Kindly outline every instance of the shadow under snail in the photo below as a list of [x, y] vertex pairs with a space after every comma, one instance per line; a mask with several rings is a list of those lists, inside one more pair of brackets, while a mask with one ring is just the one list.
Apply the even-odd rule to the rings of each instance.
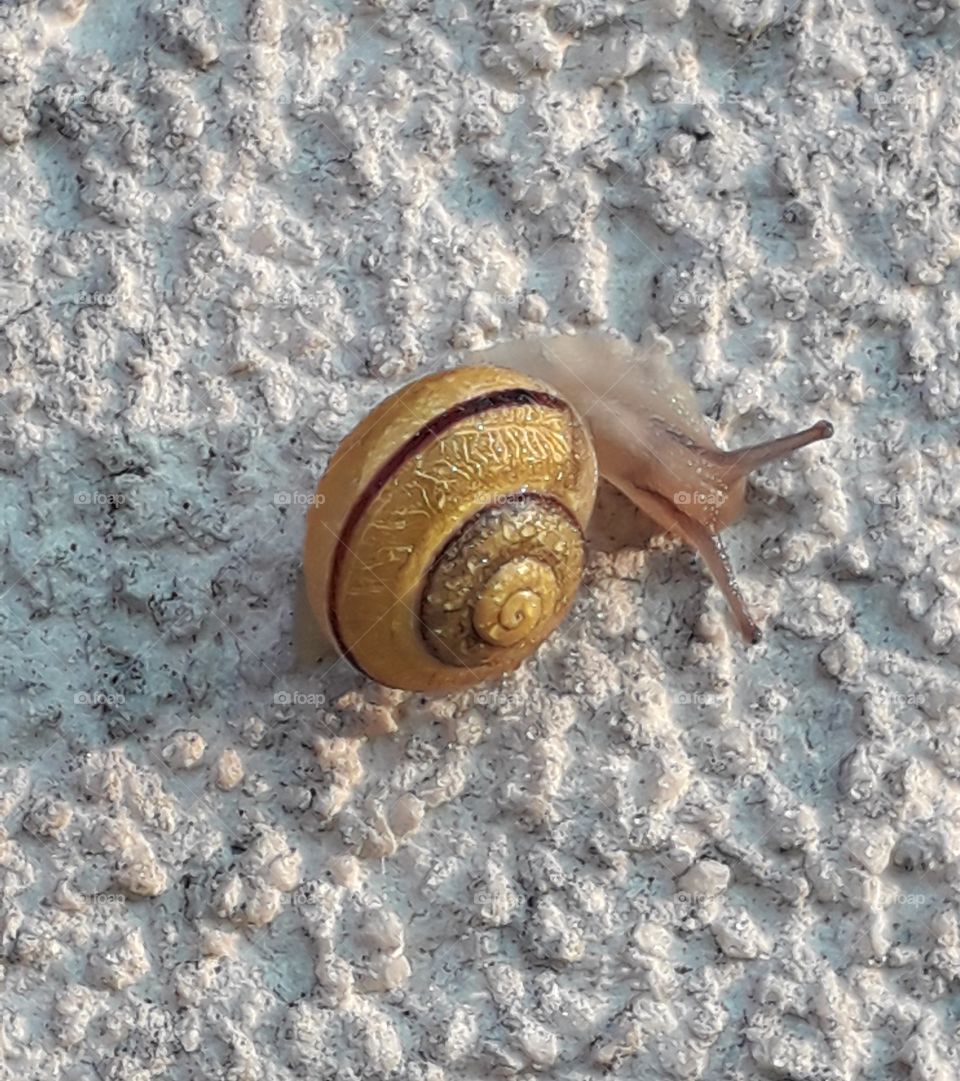
[[637, 345], [598, 332], [510, 341], [470, 355], [470, 365], [435, 373], [410, 383], [383, 401], [339, 444], [308, 512], [304, 565], [305, 592], [321, 635], [361, 672], [386, 686], [419, 691], [454, 691], [498, 676], [520, 665], [563, 620], [573, 601], [585, 563], [585, 530], [592, 512], [600, 473], [658, 525], [698, 551], [724, 595], [738, 629], [748, 643], [761, 637], [734, 581], [718, 535], [743, 509], [747, 473], [833, 433], [824, 420], [794, 434], [730, 452], [715, 447], [690, 387], [672, 369], [660, 338]]

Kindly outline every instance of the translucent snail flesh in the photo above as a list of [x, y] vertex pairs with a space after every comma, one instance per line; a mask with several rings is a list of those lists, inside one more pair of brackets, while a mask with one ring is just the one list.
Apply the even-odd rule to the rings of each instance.
[[734, 583], [718, 534], [743, 510], [746, 475], [760, 465], [833, 433], [826, 420], [790, 436], [732, 452], [715, 447], [690, 389], [671, 368], [664, 348], [653, 338], [640, 346], [607, 335], [590, 333], [511, 341], [470, 355], [473, 365], [444, 371], [410, 383], [377, 406], [339, 446], [321, 480], [308, 515], [304, 570], [307, 598], [322, 635], [363, 673], [385, 686], [441, 692], [466, 687], [515, 669], [557, 627], [571, 606], [585, 561], [584, 532], [592, 512], [599, 472], [663, 528], [698, 550], [725, 596], [742, 636], [753, 643], [760, 635]]

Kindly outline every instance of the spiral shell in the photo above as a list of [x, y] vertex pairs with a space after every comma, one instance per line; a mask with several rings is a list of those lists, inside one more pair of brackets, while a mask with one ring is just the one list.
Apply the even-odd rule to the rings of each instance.
[[497, 367], [465, 367], [428, 376], [403, 388], [375, 408], [341, 444], [320, 482], [308, 516], [304, 566], [308, 600], [323, 633], [358, 669], [384, 685], [413, 690], [446, 691], [473, 685], [515, 668], [540, 645], [569, 611], [585, 563], [583, 532], [591, 514], [597, 486], [597, 463], [589, 433], [575, 409], [543, 382]]

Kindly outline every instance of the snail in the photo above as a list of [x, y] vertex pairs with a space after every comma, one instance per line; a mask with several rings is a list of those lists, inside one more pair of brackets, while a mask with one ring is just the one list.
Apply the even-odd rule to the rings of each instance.
[[470, 686], [515, 669], [553, 632], [572, 605], [585, 563], [584, 533], [593, 509], [599, 473], [661, 527], [699, 552], [725, 597], [740, 634], [750, 644], [761, 636], [732, 577], [718, 534], [743, 510], [747, 475], [755, 468], [832, 434], [832, 425], [824, 419], [798, 433], [730, 452], [717, 448], [696, 405], [693, 391], [670, 366], [664, 339], [649, 337], [640, 345], [594, 332], [511, 341], [469, 355], [470, 364], [418, 378], [383, 401], [338, 445], [308, 511], [304, 559], [305, 593], [321, 635], [362, 672], [384, 686], [419, 691], [450, 691]]

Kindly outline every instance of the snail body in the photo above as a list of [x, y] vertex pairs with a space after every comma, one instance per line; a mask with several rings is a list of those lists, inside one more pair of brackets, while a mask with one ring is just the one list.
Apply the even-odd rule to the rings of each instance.
[[833, 433], [825, 421], [793, 435], [735, 452], [716, 448], [690, 389], [672, 369], [663, 348], [649, 341], [641, 347], [606, 335], [590, 333], [507, 342], [471, 355], [472, 364], [418, 379], [381, 402], [339, 446], [321, 480], [308, 514], [304, 569], [307, 598], [322, 636], [370, 678], [389, 686], [420, 691], [448, 691], [470, 686], [514, 669], [548, 637], [570, 609], [585, 562], [584, 533], [593, 508], [599, 474], [609, 480], [666, 531], [674, 533], [699, 551], [725, 596], [743, 638], [755, 642], [759, 636], [732, 578], [718, 535], [742, 511], [746, 476], [755, 467]]

